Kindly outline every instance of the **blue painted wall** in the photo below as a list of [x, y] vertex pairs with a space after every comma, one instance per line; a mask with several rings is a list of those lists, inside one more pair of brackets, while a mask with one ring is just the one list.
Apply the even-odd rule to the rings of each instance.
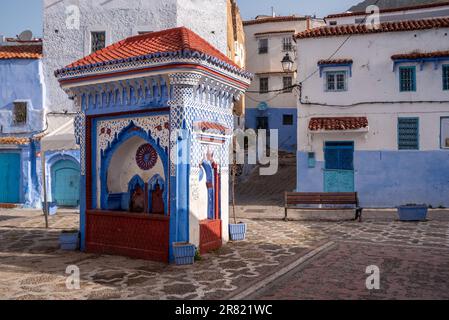
[[[251, 108], [246, 110], [246, 122], [245, 124], [247, 129], [256, 129], [257, 125], [257, 117], [261, 117], [265, 116], [268, 117], [269, 129], [279, 129], [279, 150], [293, 152], [297, 149], [297, 108], [270, 108], [265, 111], [261, 111], [257, 109]], [[283, 125], [283, 114], [288, 115], [293, 115], [293, 125]]]
[[[430, 205], [434, 207], [444, 206], [449, 208], [449, 152], [444, 151], [355, 151], [355, 184], [362, 206], [370, 208], [389, 208], [412, 203]], [[298, 157], [297, 189], [301, 192], [323, 192], [323, 174], [324, 162], [316, 162], [316, 168], [308, 169], [307, 153], [299, 152]]]
[[[42, 81], [43, 77], [41, 60], [11, 59], [9, 60], [0, 60], [0, 82], [1, 86], [0, 95], [0, 125], [3, 126], [3, 133], [14, 133], [19, 132], [23, 133], [35, 131], [39, 131], [43, 129], [43, 99], [44, 85]], [[28, 119], [27, 124], [19, 127], [12, 126], [12, 116], [13, 102], [17, 100], [29, 102]]]

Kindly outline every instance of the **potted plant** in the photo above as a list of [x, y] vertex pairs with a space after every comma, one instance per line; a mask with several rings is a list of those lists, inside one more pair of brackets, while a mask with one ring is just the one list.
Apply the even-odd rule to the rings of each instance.
[[176, 265], [189, 265], [194, 264], [196, 254], [197, 250], [195, 245], [185, 242], [181, 242], [179, 243], [174, 243], [173, 246], [173, 251]]
[[407, 205], [398, 207], [398, 211], [399, 219], [402, 221], [425, 221], [427, 217], [428, 211], [428, 206], [424, 204], [422, 205], [411, 204], [407, 204]]
[[79, 241], [80, 243], [79, 236], [79, 231], [77, 230], [65, 230], [60, 234], [59, 241], [60, 247], [62, 250], [71, 251], [75, 251], [79, 249]]
[[[230, 239], [233, 241], [242, 241], [246, 239], [247, 228], [247, 224], [241, 222], [237, 224], [236, 211], [235, 205], [236, 207], [235, 198], [235, 184], [237, 168], [236, 158], [234, 155], [234, 160], [231, 171], [232, 173], [232, 197], [233, 219], [234, 224], [230, 223], [229, 226], [229, 231]], [[235, 147], [236, 142], [234, 138], [234, 150], [236, 150]]]

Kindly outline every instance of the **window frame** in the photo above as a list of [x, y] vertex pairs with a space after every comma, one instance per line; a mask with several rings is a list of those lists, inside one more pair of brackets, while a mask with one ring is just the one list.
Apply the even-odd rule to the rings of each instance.
[[[293, 77], [291, 76], [283, 76], [282, 81], [283, 79], [283, 93], [292, 93], [293, 91]], [[286, 79], [290, 79], [289, 81], [290, 84], [286, 86]]]
[[[260, 77], [259, 80], [259, 94], [268, 94], [269, 92], [269, 77]], [[263, 79], [265, 81], [266, 79], [266, 90], [262, 90], [262, 83]]]
[[[93, 53], [99, 50], [101, 50], [107, 47], [108, 43], [107, 42], [107, 31], [105, 30], [91, 30], [90, 33], [90, 53]], [[94, 50], [93, 45], [94, 38], [94, 34], [99, 34], [102, 33], [104, 34], [104, 47], [101, 49]]]
[[[18, 100], [13, 102], [12, 119], [13, 126], [26, 126], [28, 122], [29, 118], [28, 114], [29, 110], [29, 103], [28, 101]], [[22, 121], [18, 122], [17, 119], [16, 114], [17, 116], [17, 111], [16, 111], [18, 104], [23, 104], [25, 109], [25, 112], [24, 121]]]
[[[259, 39], [258, 40], [258, 54], [268, 54], [269, 52], [269, 39], [267, 38], [261, 38]], [[262, 46], [261, 43], [262, 41], [266, 42], [266, 46]], [[263, 49], [265, 50], [262, 50]]]
[[[397, 146], [399, 151], [419, 151], [420, 149], [420, 118], [418, 117], [398, 117], [397, 122]], [[413, 149], [409, 149], [401, 148], [400, 139], [400, 121], [402, 120], [416, 120], [417, 122], [417, 136], [416, 134], [417, 142], [417, 147]]]
[[[449, 122], [449, 117], [447, 116], [442, 116], [444, 117], [440, 117], [440, 149], [445, 150], [449, 150], [449, 146], [445, 147], [446, 146], [443, 146], [444, 137], [443, 136], [443, 121], [446, 120]], [[449, 131], [448, 133], [448, 137], [445, 139], [449, 139]]]
[[292, 43], [293, 38], [291, 36], [289, 37], [283, 37], [282, 40], [282, 52], [292, 52], [293, 50], [293, 41]]
[[[282, 122], [283, 126], [294, 126], [294, 115], [292, 114], [283, 114]], [[287, 120], [287, 116], [289, 120], [292, 119], [291, 120], [291, 124], [290, 121], [285, 121]]]
[[[344, 92], [348, 91], [348, 72], [345, 70], [334, 70], [332, 71], [325, 71], [325, 92]], [[344, 77], [344, 89], [337, 89], [338, 80], [337, 79], [337, 75], [338, 75], [343, 73]], [[334, 78], [334, 84], [333, 89], [329, 89], [329, 80], [328, 76], [333, 74]]]
[[[399, 67], [399, 88], [400, 92], [416, 92], [417, 90], [417, 79], [416, 66], [403, 66]], [[403, 84], [402, 72], [406, 70], [412, 70], [412, 76], [411, 80], [412, 82], [412, 86], [410, 90], [404, 90], [402, 83]]]
[[443, 87], [443, 91], [448, 91], [449, 89], [449, 64], [443, 64], [442, 67], [442, 77]]

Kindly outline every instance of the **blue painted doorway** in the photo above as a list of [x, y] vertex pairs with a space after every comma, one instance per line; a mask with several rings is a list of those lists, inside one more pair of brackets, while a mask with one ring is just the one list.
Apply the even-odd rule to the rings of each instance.
[[325, 142], [325, 159], [324, 182], [325, 192], [355, 192], [354, 173], [354, 142]]
[[60, 160], [53, 165], [51, 169], [52, 181], [52, 192], [53, 200], [58, 206], [69, 207], [75, 207], [79, 205], [80, 191], [80, 169], [78, 164], [73, 161], [69, 160]]
[[20, 181], [21, 173], [20, 175], [21, 165], [21, 155], [18, 153], [5, 153], [0, 153], [0, 203], [20, 203]]

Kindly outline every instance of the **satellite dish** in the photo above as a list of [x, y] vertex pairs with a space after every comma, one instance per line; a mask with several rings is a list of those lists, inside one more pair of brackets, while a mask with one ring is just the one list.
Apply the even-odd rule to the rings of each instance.
[[24, 31], [18, 36], [18, 37], [20, 41], [31, 41], [33, 37], [33, 35], [32, 31], [28, 30]]

